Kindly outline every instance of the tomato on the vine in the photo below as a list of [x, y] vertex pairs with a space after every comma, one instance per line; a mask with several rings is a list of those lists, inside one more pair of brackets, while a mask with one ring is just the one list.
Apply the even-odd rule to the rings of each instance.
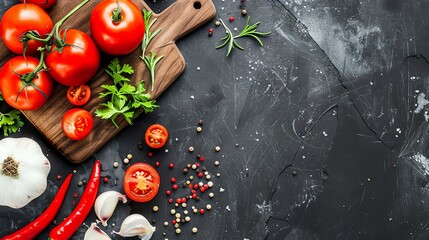
[[9, 105], [17, 109], [24, 110], [35, 110], [39, 108], [44, 104], [51, 93], [53, 88], [53, 81], [47, 72], [43, 71], [38, 72], [33, 78], [29, 74], [39, 65], [39, 60], [36, 58], [28, 56], [25, 58], [22, 56], [16, 56], [6, 62], [0, 71], [0, 82], [3, 98]]
[[145, 29], [144, 19], [141, 10], [132, 1], [126, 0], [105, 0], [98, 3], [93, 10], [90, 17], [90, 28], [93, 39], [103, 52], [113, 55], [121, 55], [130, 53], [139, 46], [143, 38]]
[[47, 9], [51, 7], [55, 4], [56, 4], [57, 0], [18, 0], [22, 3], [32, 3], [37, 5], [45, 9]]
[[67, 94], [66, 92], [67, 98], [73, 105], [80, 106], [86, 104], [89, 100], [91, 96], [91, 91], [88, 85], [82, 84], [84, 85], [70, 86], [68, 89]]
[[[34, 4], [29, 3], [25, 4], [17, 4], [13, 6], [6, 11], [1, 19], [0, 28], [0, 36], [5, 45], [12, 51], [17, 54], [24, 54], [25, 43], [21, 41], [27, 32], [31, 32], [39, 37], [42, 37], [50, 33], [53, 27], [53, 23], [49, 15], [40, 7]], [[35, 54], [38, 48], [44, 46], [44, 43], [34, 40], [27, 40], [27, 47], [25, 51], [26, 54]]]
[[92, 78], [94, 76], [98, 69], [100, 61], [100, 57], [99, 52], [95, 44], [89, 35], [81, 31], [74, 29], [69, 29], [61, 32], [61, 38], [65, 41], [65, 46], [59, 46], [53, 45], [52, 50], [46, 57], [46, 65], [49, 69], [48, 73], [57, 81], [62, 84], [68, 86], [82, 85]]
[[146, 163], [140, 162], [132, 165], [127, 169], [125, 173], [123, 186], [125, 192], [128, 197], [134, 201], [139, 202], [147, 202], [153, 199], [157, 194], [159, 189], [160, 181], [160, 177], [157, 171], [153, 167]]
[[163, 126], [159, 124], [154, 124], [150, 126], [149, 127], [145, 133], [145, 140], [148, 146], [152, 148], [159, 148], [163, 147], [166, 143], [168, 138], [168, 133], [167, 129]]
[[65, 113], [62, 119], [62, 129], [66, 136], [73, 140], [81, 140], [87, 137], [91, 131], [93, 126], [93, 119], [91, 115], [87, 110], [79, 108], [72, 108]]

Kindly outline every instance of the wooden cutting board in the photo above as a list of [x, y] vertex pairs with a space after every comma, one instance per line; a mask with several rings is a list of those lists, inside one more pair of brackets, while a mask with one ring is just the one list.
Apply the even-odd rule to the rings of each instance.
[[[157, 65], [156, 80], [153, 91], [148, 90], [154, 99], [160, 96], [177, 78], [185, 70], [185, 60], [174, 42], [178, 39], [214, 18], [216, 11], [211, 0], [178, 0], [160, 14], [153, 14], [152, 18], [159, 18], [150, 30], [162, 29], [160, 33], [153, 39], [146, 52], [153, 51], [159, 56], [165, 56]], [[61, 119], [65, 112], [73, 107], [66, 98], [67, 87], [57, 84], [54, 89], [52, 95], [41, 109], [34, 111], [22, 111], [29, 120], [67, 159], [74, 163], [79, 163], [85, 160], [93, 154], [129, 124], [122, 117], [117, 119], [119, 130], [108, 120], [104, 120], [94, 117], [94, 128], [86, 139], [79, 141], [70, 140], [63, 133], [61, 127]], [[94, 112], [104, 100], [97, 98], [102, 91], [101, 84], [112, 84], [111, 78], [103, 70], [113, 57], [101, 54], [102, 62], [99, 70], [95, 77], [87, 83], [92, 88], [92, 98], [84, 107], [95, 117]], [[149, 73], [140, 57], [141, 51], [139, 47], [132, 53], [119, 59], [121, 63], [128, 63], [134, 68], [135, 72], [131, 80], [135, 84], [142, 79], [146, 80], [146, 89], [150, 89], [150, 80]], [[76, 28], [89, 33], [89, 19], [91, 11], [101, 0], [92, 0], [62, 25], [71, 28]], [[50, 12], [52, 18], [55, 23], [64, 16], [80, 2], [79, 0], [59, 0]], [[0, 53], [1, 65], [14, 55], [0, 42]], [[150, 9], [142, 0], [132, 0], [141, 8]]]

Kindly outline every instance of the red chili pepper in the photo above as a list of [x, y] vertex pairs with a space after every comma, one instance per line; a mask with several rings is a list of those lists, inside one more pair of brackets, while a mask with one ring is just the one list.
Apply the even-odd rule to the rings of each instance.
[[33, 239], [49, 225], [54, 219], [62, 205], [65, 196], [68, 188], [71, 182], [72, 174], [69, 174], [62, 184], [52, 202], [50, 205], [41, 215], [24, 227], [11, 234], [4, 237], [0, 240], [12, 240], [29, 239]]
[[100, 181], [100, 173], [101, 171], [100, 160], [97, 160], [94, 165], [91, 175], [90, 180], [88, 180], [87, 185], [84, 191], [78, 204], [70, 215], [62, 222], [59, 225], [52, 229], [49, 235], [49, 240], [64, 240], [71, 239], [71, 237], [78, 229], [80, 227], [91, 210], [96, 198]]

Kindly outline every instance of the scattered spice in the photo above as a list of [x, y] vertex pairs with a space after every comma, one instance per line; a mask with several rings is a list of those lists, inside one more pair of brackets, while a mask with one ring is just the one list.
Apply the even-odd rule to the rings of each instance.
[[160, 166], [160, 162], [158, 160], [155, 164], [156, 167], [159, 167]]
[[234, 17], [232, 16], [230, 16], [229, 19], [230, 22], [233, 22], [234, 21]]
[[219, 166], [220, 162], [219, 164], [219, 161], [216, 161], [214, 162], [215, 166]]
[[197, 127], [196, 130], [198, 133], [202, 132], [202, 128], [201, 127]]
[[57, 175], [56, 178], [57, 180], [61, 180], [62, 178], [62, 176], [61, 175]]
[[221, 24], [219, 20], [218, 19], [215, 23], [216, 26], [220, 26]]
[[116, 169], [119, 165], [119, 163], [118, 162], [114, 162], [113, 165]]
[[191, 146], [188, 148], [189, 152], [193, 152], [194, 150], [195, 149]]
[[247, 14], [247, 10], [246, 9], [242, 9], [241, 12], [242, 16], [246, 16]]
[[132, 154], [127, 154], [126, 158], [130, 160], [134, 157], [133, 156]]
[[175, 183], [176, 181], [177, 180], [173, 177], [170, 179], [171, 183]]
[[104, 183], [108, 183], [109, 181], [108, 177], [104, 177], [103, 180]]
[[175, 230], [176, 234], [180, 234], [181, 233], [181, 229], [179, 228], [178, 228]]
[[198, 121], [198, 125], [203, 125], [203, 123], [204, 123], [202, 119], [201, 119], [199, 120]]
[[[159, 208], [158, 206], [153, 206], [153, 211], [156, 212], [160, 209]], [[168, 223], [167, 222], [167, 224], [168, 224]]]
[[222, 149], [218, 146], [216, 146], [215, 149], [216, 152], [218, 152]]
[[168, 226], [169, 225], [167, 221], [165, 221], [164, 224], [164, 226]]
[[195, 227], [192, 228], [192, 233], [194, 233], [194, 234], [198, 232], [198, 229]]
[[127, 158], [126, 158], [122, 161], [126, 164], [130, 163], [129, 162], [129, 159]]
[[169, 166], [170, 169], [174, 168], [174, 164], [172, 163], [170, 163]]
[[148, 152], [148, 156], [151, 157], [153, 156], [153, 153], [152, 152]]

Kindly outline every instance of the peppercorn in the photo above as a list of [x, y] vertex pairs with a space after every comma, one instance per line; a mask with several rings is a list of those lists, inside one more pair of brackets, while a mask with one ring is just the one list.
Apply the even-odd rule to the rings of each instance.
[[158, 206], [153, 206], [153, 211], [156, 212], [160, 209], [159, 208]]
[[186, 165], [187, 168], [191, 168], [192, 165], [189, 163]]
[[128, 158], [124, 158], [123, 162], [126, 164], [130, 163], [129, 162], [129, 159]]
[[193, 152], [194, 150], [195, 149], [191, 146], [188, 148], [189, 152]]
[[298, 175], [297, 171], [294, 170], [292, 173], [293, 176], [297, 176]]
[[183, 201], [181, 206], [184, 208], [186, 208], [187, 204], [184, 202]]
[[215, 23], [216, 26], [220, 26], [221, 24], [221, 23], [218, 19]]
[[129, 153], [129, 155], [128, 153], [126, 157], [130, 160], [133, 158], [133, 155]]
[[103, 180], [104, 183], [108, 183], [109, 180], [108, 177], [104, 177]]
[[247, 14], [247, 10], [246, 9], [242, 9], [241, 14], [243, 15], [241, 16], [246, 16]]
[[214, 193], [212, 192], [210, 192], [209, 195], [210, 198], [213, 198], [214, 197]]
[[176, 213], [175, 215], [176, 219], [180, 218], [181, 216], [181, 214], [180, 213]]
[[221, 150], [219, 146], [216, 146], [215, 149], [216, 152], [219, 152]]
[[173, 177], [170, 179], [171, 183], [175, 183], [176, 181], [177, 180]]
[[198, 229], [195, 227], [192, 228], [192, 233], [194, 233], [194, 234], [198, 232]]
[[171, 187], [175, 190], [179, 189], [178, 188], [178, 185], [176, 184], [175, 184]]
[[148, 152], [147, 156], [148, 155], [150, 157], [154, 156], [153, 155], [153, 153], [152, 152]]
[[[175, 215], [176, 211], [175, 209], [171, 209], [170, 211], [171, 215]], [[175, 224], [174, 222], [173, 225]]]
[[168, 201], [169, 203], [173, 203], [173, 199], [171, 197]]
[[116, 169], [119, 165], [119, 163], [118, 162], [114, 162], [113, 165]]
[[152, 219], [151, 221], [153, 225], [154, 224], [156, 223], [156, 219]]
[[62, 176], [60, 175], [58, 175], [56, 176], [57, 180], [61, 180]]
[[204, 214], [205, 210], [201, 208], [199, 211], [200, 214]]
[[[199, 120], [198, 121], [198, 125], [203, 125], [203, 120], [201, 119]], [[219, 24], [220, 26], [220, 21]]]
[[234, 21], [234, 17], [232, 16], [230, 16], [229, 21], [232, 22]]
[[211, 210], [212, 206], [209, 204], [207, 204], [206, 207], [207, 210]]
[[180, 228], [178, 228], [175, 230], [176, 234], [180, 234], [181, 232]]
[[183, 171], [184, 174], [187, 174], [188, 173], [188, 169], [186, 168], [184, 168]]
[[164, 226], [168, 226], [168, 222], [166, 220], [164, 223]]
[[181, 184], [182, 188], [186, 188], [187, 186], [187, 184], [185, 183], [183, 183]]
[[77, 172], [77, 170], [73, 170], [73, 173], [76, 174]]
[[79, 180], [78, 185], [80, 188], [83, 184], [83, 182], [81, 181], [80, 182]]
[[203, 177], [203, 173], [201, 172], [199, 172], [198, 175], [199, 178], [202, 178]]
[[170, 163], [169, 166], [170, 169], [174, 168], [174, 164], [172, 163]]
[[155, 164], [156, 167], [159, 167], [160, 166], [160, 162], [157, 161]]
[[172, 225], [175, 225], [176, 224], [176, 220], [172, 220]]
[[[198, 133], [202, 132], [202, 128], [201, 127], [197, 127], [196, 130]], [[213, 32], [209, 32], [209, 34], [211, 33]], [[212, 29], [212, 28], [211, 27], [211, 29]]]
[[171, 190], [167, 190], [166, 193], [166, 195], [170, 195], [171, 194]]

